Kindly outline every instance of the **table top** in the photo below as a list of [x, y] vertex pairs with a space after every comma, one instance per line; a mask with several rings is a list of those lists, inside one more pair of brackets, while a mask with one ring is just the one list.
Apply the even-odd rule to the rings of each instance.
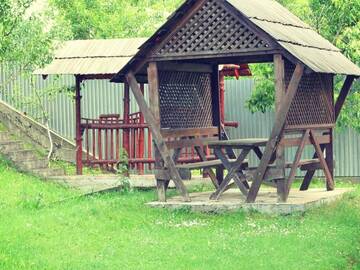
[[268, 139], [262, 138], [249, 138], [247, 139], [240, 139], [216, 141], [210, 141], [206, 143], [210, 148], [225, 147], [239, 148], [252, 147], [262, 147], [267, 145]]

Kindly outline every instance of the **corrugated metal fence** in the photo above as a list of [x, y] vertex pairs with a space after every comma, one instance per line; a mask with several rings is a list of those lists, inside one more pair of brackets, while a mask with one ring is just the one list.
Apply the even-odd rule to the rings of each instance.
[[[238, 121], [241, 126], [237, 129], [229, 129], [230, 138], [268, 137], [274, 120], [273, 113], [258, 113], [252, 114], [245, 106], [245, 102], [249, 98], [255, 82], [251, 79], [240, 79], [239, 81], [231, 80], [226, 80], [226, 120], [233, 121]], [[97, 80], [84, 82], [82, 94], [82, 116], [88, 118], [96, 118], [101, 114], [118, 113], [122, 115], [123, 89], [123, 85], [119, 84], [113, 84], [106, 81]], [[11, 105], [33, 117], [38, 118], [39, 110], [35, 108], [33, 104], [19, 104], [14, 97], [20, 95], [25, 97], [31, 95], [34, 88], [43, 89], [50, 86], [56, 79], [64, 88], [74, 86], [75, 81], [73, 76], [50, 77], [45, 81], [39, 76], [32, 79], [22, 76], [18, 76], [15, 81], [5, 85], [5, 88], [1, 87], [0, 98]], [[335, 140], [336, 176], [360, 176], [360, 168], [358, 165], [360, 158], [360, 134], [350, 129], [335, 133]], [[51, 128], [63, 136], [73, 140], [75, 123], [74, 118], [74, 104], [70, 93], [61, 93], [51, 98], [43, 98], [43, 105], [46, 109], [49, 115]], [[19, 71], [8, 72], [4, 67], [0, 67], [0, 87], [5, 82], [10, 75]], [[131, 112], [136, 112], [138, 109], [135, 100], [131, 96]], [[311, 146], [306, 148], [306, 158], [310, 158], [314, 151]], [[289, 160], [293, 158], [296, 149], [292, 149], [286, 153]], [[250, 161], [255, 161], [254, 156]]]

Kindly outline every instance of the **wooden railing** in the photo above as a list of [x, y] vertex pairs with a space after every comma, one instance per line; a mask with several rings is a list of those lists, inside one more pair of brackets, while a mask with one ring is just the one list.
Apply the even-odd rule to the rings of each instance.
[[147, 169], [151, 170], [154, 162], [152, 151], [152, 142], [151, 133], [141, 117], [140, 113], [130, 114], [128, 123], [124, 123], [124, 120], [118, 115], [102, 115], [97, 119], [91, 119], [83, 118], [81, 125], [83, 137], [84, 148], [86, 155], [84, 163], [88, 166], [93, 167], [97, 165], [109, 169], [115, 169], [118, 164], [128, 161], [129, 169], [136, 169], [140, 175], [144, 173], [145, 167], [147, 164]]

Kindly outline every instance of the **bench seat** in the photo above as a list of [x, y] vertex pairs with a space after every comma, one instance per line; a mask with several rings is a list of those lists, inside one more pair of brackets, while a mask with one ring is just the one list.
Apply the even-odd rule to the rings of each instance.
[[[180, 164], [176, 166], [179, 169], [183, 169], [194, 170], [211, 168], [223, 166], [221, 160], [217, 159], [215, 160], [205, 161], [193, 163], [184, 164]], [[243, 169], [246, 169], [248, 166], [248, 162], [246, 159], [243, 163]], [[237, 160], [233, 159], [229, 161], [231, 162], [235, 162]]]

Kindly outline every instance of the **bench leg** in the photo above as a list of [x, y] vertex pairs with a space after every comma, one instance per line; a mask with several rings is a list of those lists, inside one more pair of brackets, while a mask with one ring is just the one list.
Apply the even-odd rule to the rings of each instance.
[[224, 178], [224, 169], [222, 168], [216, 168], [216, 178], [219, 185], [223, 182]]
[[161, 202], [166, 202], [166, 192], [168, 188], [170, 180], [161, 180], [157, 179], [156, 182], [157, 182], [157, 186], [158, 200]]

